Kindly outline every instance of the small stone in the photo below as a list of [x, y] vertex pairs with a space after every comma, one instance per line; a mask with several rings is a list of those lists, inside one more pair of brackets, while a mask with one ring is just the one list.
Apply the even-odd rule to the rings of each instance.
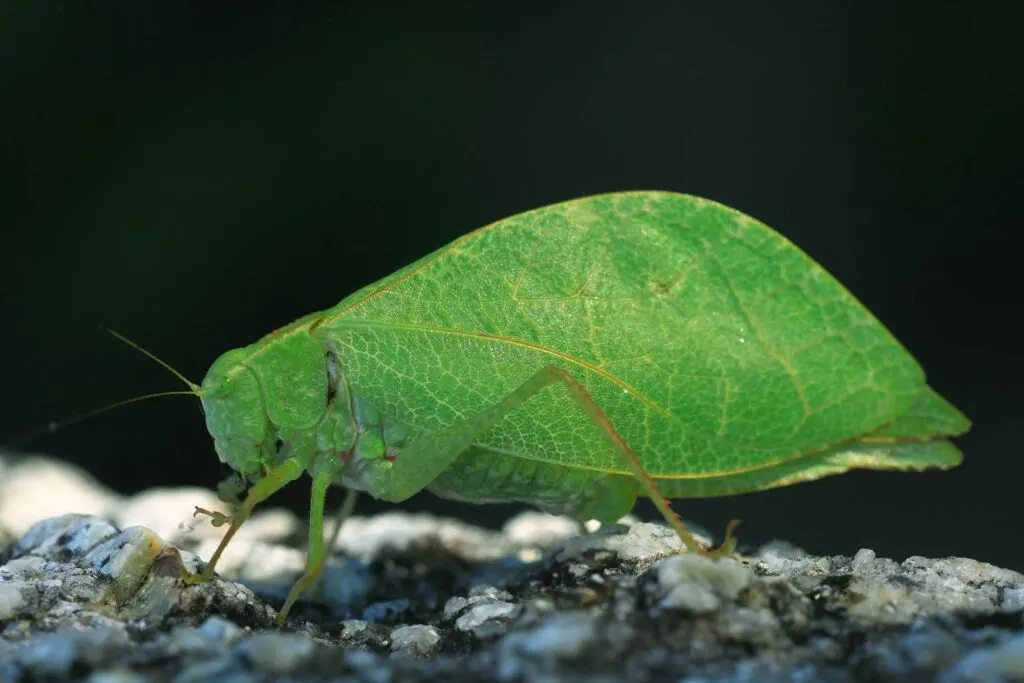
[[209, 659], [202, 659], [195, 661], [191, 658], [187, 658], [182, 661], [182, 669], [173, 679], [174, 683], [207, 683], [213, 681], [220, 683], [250, 683], [257, 679], [252, 673], [251, 667], [246, 666], [242, 671], [238, 663], [231, 657], [220, 656]]
[[437, 629], [428, 625], [413, 625], [396, 628], [391, 633], [391, 651], [401, 653], [418, 658], [425, 658], [433, 656], [436, 652], [441, 641], [441, 636]]
[[694, 581], [684, 581], [672, 588], [666, 597], [661, 600], [659, 605], [663, 607], [683, 609], [695, 614], [703, 614], [713, 612], [721, 606], [721, 600], [706, 586]]
[[[759, 550], [755, 566], [685, 553], [671, 529], [660, 524], [606, 525], [589, 536], [543, 537], [545, 528], [570, 529], [563, 519], [537, 515], [520, 519], [502, 534], [427, 515], [394, 514], [364, 519], [342, 534], [369, 559], [328, 557], [320, 587], [311, 588], [290, 622], [297, 632], [270, 630], [275, 612], [254, 594], [254, 588], [280, 605], [305, 560], [302, 547], [270, 539], [292, 523], [278, 510], [265, 539], [240, 543], [238, 569], [261, 578], [183, 585], [181, 572], [198, 566], [196, 556], [167, 545], [152, 529], [121, 529], [98, 517], [72, 514], [35, 523], [0, 556], [0, 680], [79, 680], [115, 683], [172, 677], [179, 683], [358, 678], [376, 683], [404, 680], [689, 680], [722, 681], [847, 680], [922, 680], [961, 683], [1022, 680], [1024, 575], [965, 558], [890, 560], [864, 548], [852, 556], [814, 557], [779, 544]], [[134, 500], [139, 517], [147, 513], [141, 501], [153, 502], [153, 526], [164, 524], [154, 508], [174, 509], [180, 503], [160, 502], [160, 491]], [[268, 571], [259, 564], [291, 557], [295, 565], [287, 572]], [[370, 606], [380, 624], [346, 619]], [[194, 549], [207, 543], [185, 533], [180, 540]], [[636, 610], [651, 603], [651, 588], [665, 609]], [[525, 564], [517, 553], [526, 549], [543, 556]], [[298, 624], [302, 614], [320, 615]], [[550, 540], [561, 552], [540, 545]]]
[[1006, 639], [998, 645], [983, 648], [970, 653], [938, 677], [939, 683], [988, 683], [997, 681], [1010, 683], [1024, 681], [1024, 634]]
[[303, 635], [274, 632], [265, 632], [253, 636], [236, 647], [235, 650], [245, 656], [258, 668], [278, 674], [288, 674], [298, 669], [301, 664], [310, 658], [316, 647], [312, 641]]
[[[683, 553], [683, 545], [675, 531], [665, 525], [641, 522], [629, 526], [626, 534], [622, 533], [623, 525], [605, 525], [595, 533], [567, 538], [562, 549], [556, 556], [556, 561], [567, 562], [588, 551], [606, 550], [613, 553], [620, 559], [634, 565], [638, 571], [643, 571], [652, 563], [667, 556]], [[698, 542], [709, 544], [710, 539], [697, 535]]]
[[440, 546], [467, 560], [481, 562], [499, 559], [511, 551], [513, 544], [501, 534], [489, 532], [457, 520], [440, 518], [427, 514], [413, 515], [401, 512], [389, 512], [370, 518], [354, 516], [346, 520], [339, 535], [338, 548], [346, 554], [368, 562], [384, 552], [406, 552], [415, 547], [426, 545]]
[[595, 617], [585, 612], [563, 612], [552, 616], [543, 623], [527, 632], [516, 634], [514, 638], [510, 637], [510, 646], [527, 655], [558, 659], [571, 659], [579, 656], [586, 646], [596, 640], [597, 631]]
[[27, 602], [23, 594], [24, 591], [30, 588], [27, 584], [19, 582], [17, 583], [0, 583], [0, 622], [13, 618], [18, 615]]
[[148, 576], [154, 559], [165, 549], [166, 545], [161, 538], [145, 527], [131, 527], [105, 541], [88, 552], [83, 558], [84, 566], [113, 579], [115, 596], [123, 602], [137, 592], [143, 582]]
[[550, 546], [567, 538], [579, 534], [579, 526], [577, 522], [569, 517], [532, 511], [527, 511], [517, 515], [504, 524], [502, 532], [515, 543], [526, 545]]
[[452, 619], [465, 610], [470, 604], [467, 598], [460, 596], [454, 596], [445, 603], [443, 611], [445, 619]]
[[85, 679], [85, 683], [145, 683], [152, 680], [150, 677], [134, 672], [127, 670], [115, 670], [113, 671], [105, 671], [93, 673], [89, 677]]
[[376, 602], [366, 607], [362, 612], [361, 619], [367, 622], [381, 622], [408, 611], [412, 605], [411, 601], [406, 598], [399, 598], [394, 600]]
[[329, 561], [322, 571], [322, 578], [310, 593], [310, 597], [328, 606], [334, 614], [350, 614], [356, 605], [365, 604], [373, 588], [375, 579], [369, 565], [355, 558], [346, 558], [340, 561]]
[[506, 622], [518, 611], [518, 605], [502, 601], [495, 601], [477, 605], [473, 607], [456, 620], [456, 629], [465, 632], [472, 632], [478, 636], [491, 629], [483, 627], [492, 627]]
[[716, 626], [719, 637], [731, 642], [741, 642], [762, 648], [768, 648], [785, 640], [779, 619], [776, 615], [767, 609], [751, 609], [741, 607], [723, 610], [717, 615]]
[[57, 678], [66, 679], [76, 659], [76, 649], [70, 633], [60, 633], [58, 634], [45, 634], [27, 643], [19, 652], [19, 658], [38, 678]]
[[241, 629], [235, 624], [219, 616], [213, 616], [206, 619], [196, 630], [197, 633], [213, 642], [231, 644], [238, 641], [242, 634]]
[[343, 621], [338, 640], [347, 648], [367, 648], [380, 649], [389, 645], [391, 635], [389, 630], [377, 624], [370, 624], [364, 621], [351, 619]]
[[1017, 611], [1024, 610], [1024, 588], [1009, 588], [1003, 591], [1000, 608], [1009, 611]]
[[28, 554], [56, 561], [65, 561], [85, 552], [118, 533], [118, 529], [105, 520], [89, 515], [67, 514], [62, 516], [45, 519], [32, 526], [14, 545], [12, 552], [14, 557]]
[[507, 591], [488, 585], [474, 585], [469, 590], [469, 602], [472, 604], [480, 603], [482, 599], [503, 600], [511, 600], [513, 596]]
[[767, 556], [772, 556], [786, 559], [797, 560], [808, 557], [809, 553], [794, 544], [787, 541], [779, 540], [772, 540], [758, 548], [753, 555], [756, 559]]
[[664, 559], [656, 565], [659, 582], [664, 590], [669, 591], [670, 595], [681, 589], [674, 599], [681, 601], [693, 610], [701, 608], [706, 612], [717, 608], [716, 595], [729, 600], [735, 600], [738, 596], [750, 583], [753, 577], [749, 569], [737, 562], [728, 558], [713, 560], [703, 556], [688, 554], [681, 554]]
[[610, 542], [607, 547], [616, 552], [620, 559], [631, 561], [650, 561], [666, 555], [682, 552], [683, 546], [676, 532], [661, 524], [639, 523], [630, 527], [628, 533], [624, 536], [619, 535], [610, 537]]
[[910, 666], [910, 673], [921, 670], [931, 670], [938, 671], [950, 668], [963, 654], [965, 646], [957, 637], [947, 631], [936, 628], [929, 628], [916, 632], [912, 632], [899, 639], [899, 647], [904, 659]]
[[796, 577], [817, 578], [823, 578], [829, 575], [831, 568], [827, 558], [806, 556], [793, 556], [787, 552], [777, 553], [774, 548], [766, 548], [764, 552], [758, 556], [757, 568], [761, 574], [786, 577], [791, 579]]
[[866, 548], [861, 548], [855, 555], [851, 564], [854, 572], [862, 571], [876, 559], [876, 555], [874, 551]]
[[703, 556], [688, 554], [683, 554], [666, 558], [655, 565], [662, 591], [666, 594], [658, 605], [663, 607], [680, 609], [696, 614], [704, 614], [716, 611], [722, 605], [722, 599], [733, 601], [752, 581], [752, 574], [746, 567], [728, 558], [713, 560]]
[[603, 525], [595, 531], [587, 534], [567, 538], [562, 548], [555, 556], [556, 561], [566, 563], [578, 558], [585, 553], [602, 550], [613, 552], [622, 559], [639, 557], [662, 556], [679, 552], [683, 546], [676, 535], [674, 543], [668, 533], [663, 534], [656, 529], [658, 525], [639, 523], [627, 528], [621, 525]]

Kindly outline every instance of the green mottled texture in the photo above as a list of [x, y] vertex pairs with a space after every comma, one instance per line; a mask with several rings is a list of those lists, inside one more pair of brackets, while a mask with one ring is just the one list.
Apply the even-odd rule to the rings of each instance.
[[[519, 499], [585, 519], [616, 520], [631, 509], [638, 495], [649, 495], [690, 550], [701, 550], [663, 498], [724, 495], [797, 483], [856, 468], [907, 470], [955, 466], [962, 456], [946, 439], [968, 430], [968, 420], [927, 386], [922, 370], [902, 346], [835, 280], [784, 238], [750, 217], [705, 199], [660, 192], [633, 192], [592, 197], [539, 209], [479, 229], [342, 301], [332, 310], [311, 314], [215, 361], [199, 392], [218, 455], [253, 484], [231, 517], [209, 511], [215, 523], [231, 525], [199, 581], [209, 577], [225, 546], [256, 505], [306, 471], [314, 480], [306, 571], [290, 592], [279, 621], [319, 572], [323, 561], [322, 518], [325, 489], [333, 483], [398, 502], [425, 488], [446, 497], [481, 503]], [[730, 552], [734, 542], [728, 532], [719, 554]]]
[[[815, 465], [812, 456], [895, 423], [931, 392], [918, 365], [871, 314], [819, 266], [782, 237], [754, 219], [714, 202], [676, 194], [646, 192], [606, 195], [560, 204], [513, 217], [476, 231], [343, 301], [316, 325], [315, 335], [332, 340], [353, 391], [396, 419], [430, 432], [456, 423], [505, 396], [545, 363], [557, 363], [582, 382], [653, 477], [713, 481], [670, 488], [691, 495], [719, 495], [766, 487], [782, 473], [835, 471]], [[561, 389], [553, 387], [517, 409], [476, 444], [518, 458], [598, 472], [627, 473], [623, 463]], [[955, 409], [935, 397], [901, 438], [918, 439], [962, 433], [969, 424]], [[901, 469], [899, 461], [875, 458], [870, 466]]]

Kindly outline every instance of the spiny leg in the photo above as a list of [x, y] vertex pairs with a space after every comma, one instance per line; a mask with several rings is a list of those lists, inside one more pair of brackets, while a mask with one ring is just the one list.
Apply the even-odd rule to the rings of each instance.
[[712, 557], [730, 555], [736, 546], [732, 532], [739, 520], [734, 520], [727, 525], [724, 542], [717, 549], [703, 550], [687, 530], [625, 440], [620, 436], [583, 386], [563, 370], [550, 364], [538, 371], [517, 388], [498, 402], [472, 417], [436, 433], [426, 433], [401, 452], [391, 468], [369, 473], [369, 489], [375, 497], [392, 502], [403, 501], [427, 486], [463, 452], [510, 413], [547, 386], [557, 382], [564, 384], [579, 407], [612, 446], [689, 550]]
[[329, 541], [326, 547], [328, 553], [333, 553], [342, 528], [344, 523], [352, 513], [359, 496], [359, 490], [348, 488], [345, 491], [345, 497], [341, 505], [335, 515], [335, 524]]
[[724, 540], [719, 547], [708, 550], [703, 549], [692, 536], [644, 468], [636, 454], [616, 431], [584, 386], [564, 370], [549, 364], [515, 392], [535, 393], [545, 386], [557, 381], [565, 385], [573, 399], [616, 451], [668, 523], [673, 527], [688, 550], [711, 557], [720, 557], [733, 554], [736, 543], [733, 532], [740, 520], [732, 520], [726, 527]]
[[[328, 468], [319, 468], [319, 462], [313, 478], [310, 505], [307, 557], [304, 573], [291, 588], [282, 607], [274, 623], [279, 627], [283, 624], [292, 607], [299, 597], [321, 572], [324, 561], [323, 523], [326, 494], [333, 477], [333, 471]], [[347, 495], [343, 508], [349, 500]]]
[[230, 522], [229, 528], [203, 571], [197, 574], [190, 574], [184, 577], [186, 584], [197, 584], [213, 579], [216, 565], [231, 539], [251, 513], [255, 506], [275, 493], [289, 483], [300, 477], [305, 469], [305, 463], [296, 456], [287, 459], [250, 488], [244, 500], [231, 516], [197, 507], [194, 514], [204, 514], [212, 517], [212, 524], [218, 527]]

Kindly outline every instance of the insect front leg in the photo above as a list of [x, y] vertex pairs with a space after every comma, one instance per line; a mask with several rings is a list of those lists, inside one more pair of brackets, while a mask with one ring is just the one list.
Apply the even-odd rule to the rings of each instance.
[[212, 517], [214, 527], [230, 523], [229, 527], [203, 572], [183, 577], [187, 584], [196, 584], [210, 581], [214, 575], [216, 565], [230, 541], [257, 505], [303, 474], [315, 449], [312, 442], [305, 438], [292, 444], [292, 453], [250, 488], [245, 498], [230, 516], [196, 507], [196, 514], [204, 514]]

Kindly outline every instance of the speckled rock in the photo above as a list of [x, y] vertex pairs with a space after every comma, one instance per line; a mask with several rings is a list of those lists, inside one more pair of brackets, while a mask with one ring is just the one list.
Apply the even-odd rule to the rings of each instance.
[[0, 568], [0, 635], [10, 637], [96, 623], [125, 625], [136, 620], [173, 623], [170, 614], [191, 615], [194, 622], [210, 611], [257, 620], [253, 623], [269, 624], [274, 612], [244, 586], [218, 579], [206, 584], [187, 586], [180, 580], [183, 574], [198, 570], [198, 558], [168, 545], [148, 528], [135, 526], [121, 530], [95, 516], [70, 514], [40, 521], [8, 549], [6, 562]]
[[[280, 509], [261, 511], [242, 529], [213, 583], [185, 586], [181, 574], [198, 569], [223, 531], [190, 516], [192, 504], [211, 505], [209, 491], [148, 491], [125, 499], [101, 492], [90, 515], [67, 512], [36, 520], [23, 508], [0, 518], [0, 529], [18, 530], [0, 538], [0, 680], [178, 681], [349, 680], [382, 681], [686, 681], [707, 683], [747, 681], [893, 682], [906, 680], [957, 683], [1024, 680], [1024, 575], [965, 558], [880, 558], [865, 548], [848, 557], [815, 557], [783, 542], [772, 542], [745, 558], [713, 560], [683, 552], [677, 538], [664, 525], [627, 521], [581, 535], [575, 521], [530, 512], [510, 520], [499, 533], [460, 522], [398, 512], [352, 520], [324, 569], [324, 580], [297, 605], [282, 631], [270, 627], [275, 610], [302, 567], [301, 522]], [[75, 481], [76, 471], [56, 472], [23, 459], [17, 466], [19, 487], [32, 487], [31, 472], [44, 473], [40, 482]], [[0, 486], [12, 468], [0, 455]], [[30, 490], [21, 490], [19, 500], [33, 500]]]
[[393, 652], [405, 654], [415, 657], [424, 658], [432, 656], [436, 653], [442, 638], [436, 627], [425, 625], [411, 625], [398, 627], [391, 632], [391, 642], [390, 647]]

